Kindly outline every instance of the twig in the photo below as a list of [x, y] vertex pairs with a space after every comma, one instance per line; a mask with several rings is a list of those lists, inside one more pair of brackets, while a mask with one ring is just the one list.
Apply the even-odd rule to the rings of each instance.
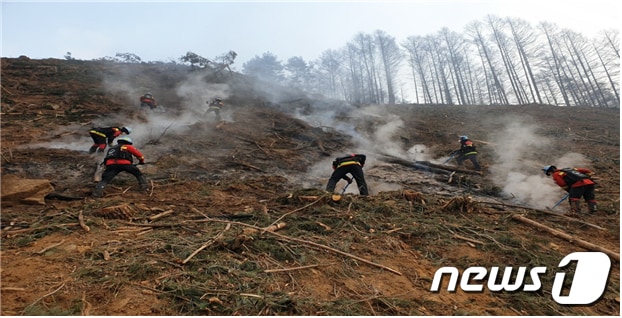
[[459, 234], [454, 234], [453, 237], [454, 238], [463, 240], [469, 242], [478, 244], [485, 245], [485, 243], [481, 241], [473, 239], [458, 235]]
[[165, 211], [156, 215], [152, 216], [148, 218], [151, 221], [153, 221], [169, 215], [174, 213], [175, 212], [171, 209], [166, 211]]
[[211, 239], [206, 242], [200, 247], [192, 253], [184, 260], [183, 259], [182, 264], [186, 264], [187, 262], [201, 251], [206, 248], [213, 244], [224, 235], [224, 232], [231, 228], [231, 224], [227, 224], [224, 230], [219, 233]]
[[[280, 239], [288, 241], [292, 241], [300, 243], [306, 245], [317, 247], [342, 255], [358, 260], [369, 265], [375, 266], [386, 270], [401, 276], [404, 275], [400, 272], [383, 265], [375, 263], [352, 254], [344, 252], [328, 246], [321, 244], [317, 243], [296, 238], [290, 237], [270, 231], [265, 232], [276, 236]], [[213, 219], [202, 220], [208, 222], [214, 222], [229, 223], [248, 227], [253, 228], [260, 230], [264, 230], [266, 228], [261, 228], [256, 226], [239, 222], [221, 220]]]
[[27, 310], [36, 304], [38, 302], [48, 296], [52, 295], [57, 292], [65, 286], [65, 283], [62, 283], [58, 288], [51, 292], [42, 296], [26, 307], [24, 309], [22, 312], [22, 314], [26, 314]]
[[82, 316], [89, 316], [90, 314], [90, 310], [92, 307], [92, 306], [86, 299], [86, 294], [87, 293], [83, 292], [82, 297], [82, 301], [83, 305], [81, 313]]
[[90, 228], [86, 225], [84, 219], [83, 212], [81, 209], [79, 212], [78, 218], [80, 226], [87, 232], [90, 232]]
[[16, 234], [26, 233], [35, 231], [39, 230], [43, 230], [53, 228], [65, 226], [79, 226], [79, 223], [67, 223], [63, 224], [53, 225], [44, 226], [36, 228], [31, 228], [23, 229], [8, 231], [2, 231], [2, 235], [4, 236], [8, 236]]
[[153, 144], [157, 144], [159, 141], [164, 135], [167, 131], [175, 122], [173, 122], [166, 127], [158, 138], [151, 143]]
[[45, 248], [38, 252], [35, 253], [38, 254], [43, 254], [49, 250], [53, 248], [57, 247], [61, 245], [66, 241], [64, 240], [61, 241], [61, 242], [54, 244]]
[[233, 163], [250, 168], [257, 170], [261, 172], [265, 172], [265, 171], [259, 168], [252, 165], [236, 161], [232, 161], [232, 163]]
[[284, 214], [269, 225], [274, 225], [282, 219], [287, 216], [291, 214], [302, 210], [315, 204], [324, 198], [327, 195], [322, 195], [316, 200], [302, 207], [289, 212]]
[[281, 269], [270, 269], [264, 270], [264, 272], [269, 273], [282, 272], [299, 270], [304, 269], [312, 268], [320, 266], [327, 266], [332, 264], [313, 264], [311, 265], [301, 266], [289, 268]]

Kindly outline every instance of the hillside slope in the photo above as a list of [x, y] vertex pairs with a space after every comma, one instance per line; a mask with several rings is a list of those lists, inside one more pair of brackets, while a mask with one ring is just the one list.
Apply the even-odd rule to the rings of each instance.
[[[570, 315], [619, 315], [620, 272], [619, 109], [568, 108], [537, 105], [513, 106], [349, 105], [262, 83], [238, 74], [192, 71], [180, 65], [116, 64], [92, 61], [2, 59], [2, 230], [1, 315]], [[148, 164], [141, 167], [150, 183], [149, 193], [140, 193], [133, 177], [121, 174], [107, 187], [103, 198], [92, 199], [93, 174], [102, 157], [88, 154], [90, 127], [108, 125], [131, 126], [133, 143], [145, 154]], [[607, 251], [613, 264], [603, 297], [586, 306], [559, 305], [551, 295], [556, 272], [573, 273], [576, 265], [558, 269], [559, 262], [571, 252]], [[462, 270], [468, 267], [546, 267], [539, 291], [493, 292], [486, 286], [482, 292], [447, 291], [448, 278], [439, 292], [430, 291], [435, 272], [446, 265]], [[550, 209], [565, 193], [544, 176], [540, 168], [547, 164], [593, 168], [599, 184], [597, 195], [600, 210], [596, 215], [566, 216], [567, 202]], [[363, 152], [369, 157], [365, 170], [371, 196], [360, 196], [352, 186], [340, 201], [335, 201], [323, 190], [330, 174], [333, 157], [352, 152]], [[443, 164], [448, 154], [458, 147], [458, 136], [467, 134], [477, 143], [485, 174], [474, 174], [466, 168], [450, 170], [453, 162]], [[152, 92], [167, 112], [142, 111], [137, 98], [148, 90]], [[216, 122], [205, 102], [217, 96], [224, 99], [223, 122]], [[9, 188], [21, 186], [31, 192], [8, 196]], [[559, 231], [551, 234], [528, 221]]]

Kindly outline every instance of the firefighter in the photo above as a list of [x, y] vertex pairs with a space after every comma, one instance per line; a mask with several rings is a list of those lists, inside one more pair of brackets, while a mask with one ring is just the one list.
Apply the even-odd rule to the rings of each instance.
[[593, 173], [592, 171], [586, 168], [571, 168], [557, 169], [557, 167], [553, 165], [547, 165], [542, 169], [546, 175], [552, 177], [556, 184], [568, 192], [569, 196], [570, 212], [574, 214], [580, 213], [581, 209], [581, 197], [587, 202], [589, 213], [593, 213], [597, 212], [597, 202], [595, 196], [595, 183], [591, 177]]
[[460, 136], [459, 141], [461, 145], [460, 149], [456, 150], [457, 155], [456, 160], [459, 166], [464, 166], [464, 161], [469, 160], [473, 165], [475, 170], [481, 172], [481, 167], [478, 161], [477, 156], [477, 152], [476, 147], [472, 141], [466, 136]]
[[105, 151], [106, 145], [112, 147], [114, 139], [124, 133], [128, 135], [131, 133], [131, 128], [127, 127], [100, 127], [96, 128], [92, 128], [89, 133], [94, 143], [90, 148], [89, 151], [90, 154], [97, 152], [100, 153]]
[[332, 163], [333, 173], [329, 179], [325, 190], [329, 192], [334, 192], [337, 182], [341, 179], [345, 179], [349, 183], [353, 181], [345, 175], [350, 172], [357, 185], [360, 195], [368, 195], [368, 189], [362, 168], [364, 167], [366, 159], [366, 155], [362, 154], [352, 154], [337, 158]]
[[144, 164], [145, 159], [142, 153], [132, 145], [133, 143], [130, 137], [124, 136], [118, 138], [116, 146], [109, 148], [104, 159], [103, 164], [107, 167], [103, 173], [102, 179], [95, 187], [92, 196], [98, 198], [103, 196], [103, 191], [107, 184], [119, 173], [125, 171], [135, 176], [139, 184], [142, 191], [148, 190], [148, 185], [146, 180], [141, 171], [133, 163], [133, 157], [137, 157], [139, 166], [140, 165]]
[[220, 111], [224, 105], [221, 98], [215, 98], [215, 99], [210, 102], [211, 101], [206, 101], [206, 102], [209, 106], [206, 112], [206, 113], [213, 112], [215, 113], [216, 119], [217, 121], [221, 121]]
[[153, 93], [148, 92], [139, 98], [141, 108], [145, 107], [149, 107], [152, 110], [156, 108], [157, 104], [155, 99], [152, 94]]

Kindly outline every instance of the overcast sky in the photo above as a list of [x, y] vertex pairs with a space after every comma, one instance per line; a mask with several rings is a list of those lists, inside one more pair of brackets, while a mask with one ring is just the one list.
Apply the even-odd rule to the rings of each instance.
[[190, 51], [210, 59], [232, 50], [239, 54], [233, 69], [240, 71], [243, 63], [268, 51], [276, 55], [283, 62], [294, 56], [301, 56], [307, 61], [316, 60], [322, 52], [331, 49], [340, 49], [359, 32], [370, 34], [376, 30], [384, 31], [401, 43], [409, 36], [434, 34], [444, 27], [461, 33], [467, 24], [474, 21], [483, 21], [487, 15], [525, 19], [534, 26], [544, 20], [595, 38], [604, 29], [620, 29], [620, 0], [515, 0], [477, 1], [473, 0], [399, 1], [112, 1], [2, 1], [2, 57], [16, 57], [23, 55], [36, 59], [47, 58], [62, 58], [69, 51], [75, 59], [88, 60], [107, 56], [114, 57], [116, 53], [133, 53], [145, 61], [163, 61], [176, 60]]

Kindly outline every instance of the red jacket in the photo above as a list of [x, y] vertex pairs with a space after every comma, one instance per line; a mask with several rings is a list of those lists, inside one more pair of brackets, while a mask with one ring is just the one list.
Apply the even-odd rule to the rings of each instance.
[[156, 102], [154, 98], [150, 98], [143, 96], [140, 97], [140, 102], [143, 103], [145, 103], [154, 106], [156, 105]]
[[133, 163], [132, 155], [136, 157], [140, 161], [138, 162], [144, 163], [144, 157], [142, 153], [132, 145], [121, 145], [120, 148], [121, 154], [116, 158], [107, 158], [105, 161], [105, 165], [108, 166], [108, 165], [123, 164], [129, 165]]
[[[572, 188], [595, 184], [593, 180], [586, 178], [575, 182], [569, 186], [566, 182], [564, 177], [567, 173], [563, 171], [558, 169], [552, 173], [552, 177], [556, 184], [561, 187], [567, 191]], [[584, 168], [573, 168], [577, 171], [584, 174], [591, 174], [592, 172], [591, 170]]]

